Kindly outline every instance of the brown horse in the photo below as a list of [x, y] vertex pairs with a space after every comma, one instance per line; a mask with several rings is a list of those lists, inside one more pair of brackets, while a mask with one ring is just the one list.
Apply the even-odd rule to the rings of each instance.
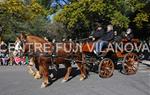
[[[68, 43], [65, 42], [61, 44], [59, 44], [59, 48], [56, 48], [56, 43], [55, 45], [52, 43], [47, 41], [42, 38], [35, 36], [31, 35], [27, 36], [22, 33], [21, 34], [17, 39], [15, 47], [15, 51], [17, 51], [19, 47], [22, 43], [24, 45], [23, 52], [24, 54], [28, 54], [30, 60], [29, 63], [29, 71], [33, 76], [34, 74], [34, 78], [37, 79], [41, 78], [42, 75], [43, 77], [43, 81], [41, 86], [42, 88], [48, 86], [49, 84], [48, 78], [49, 74], [49, 65], [58, 64], [64, 64], [66, 66], [67, 70], [67, 71], [62, 81], [62, 82], [66, 82], [69, 78], [70, 74], [72, 70], [71, 62], [70, 58], [72, 58], [74, 56], [75, 59], [78, 60], [82, 59], [82, 58], [81, 54], [77, 52], [75, 53], [73, 52], [73, 48], [76, 46], [72, 44], [74, 43], [71, 43], [72, 45], [70, 48], [70, 42]], [[80, 80], [84, 80], [86, 77], [86, 73], [82, 64], [82, 62], [77, 61], [74, 63], [76, 63], [79, 69], [81, 74], [80, 75]], [[37, 70], [36, 72], [33, 71], [32, 66], [34, 65], [34, 63]], [[50, 57], [54, 55], [59, 56], [55, 58]], [[15, 55], [18, 53], [14, 52], [14, 56]], [[66, 53], [66, 50], [70, 50], [69, 52], [67, 51]], [[46, 51], [45, 49], [46, 46]], [[65, 44], [65, 48], [64, 46]]]

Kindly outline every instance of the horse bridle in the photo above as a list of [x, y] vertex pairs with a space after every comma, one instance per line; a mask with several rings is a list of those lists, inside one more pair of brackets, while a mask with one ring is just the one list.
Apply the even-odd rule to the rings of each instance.
[[[20, 51], [15, 49], [15, 51], [17, 52], [17, 54], [20, 53], [19, 57], [21, 55], [22, 56], [26, 55], [24, 54], [24, 44], [26, 44], [27, 41], [23, 39], [21, 40], [21, 39], [19, 39], [19, 43], [18, 44], [20, 45], [18, 47], [21, 47], [22, 48]], [[20, 54], [23, 53], [23, 54]], [[21, 51], [21, 52], [20, 51]]]

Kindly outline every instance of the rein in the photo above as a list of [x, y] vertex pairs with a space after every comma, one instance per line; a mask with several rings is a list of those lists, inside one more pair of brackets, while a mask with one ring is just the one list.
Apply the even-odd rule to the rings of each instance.
[[84, 38], [82, 39], [78, 39], [72, 41], [74, 42], [83, 42], [90, 41], [92, 39], [90, 38]]

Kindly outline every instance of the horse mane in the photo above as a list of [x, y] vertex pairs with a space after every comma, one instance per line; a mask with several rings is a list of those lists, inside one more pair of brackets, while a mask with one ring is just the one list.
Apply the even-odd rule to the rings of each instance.
[[45, 39], [38, 36], [33, 35], [29, 35], [27, 36], [26, 37], [27, 43], [38, 43], [42, 45], [42, 46], [41, 50], [44, 51], [43, 47], [44, 49], [44, 45], [46, 42], [46, 46], [50, 47], [49, 51], [48, 49], [49, 53], [51, 53], [51, 48], [53, 47], [52, 43], [46, 40]]
[[49, 41], [45, 40], [45, 39], [38, 36], [32, 35], [28, 35], [27, 38], [28, 39], [32, 40], [33, 39], [37, 41], [39, 43], [51, 43]]

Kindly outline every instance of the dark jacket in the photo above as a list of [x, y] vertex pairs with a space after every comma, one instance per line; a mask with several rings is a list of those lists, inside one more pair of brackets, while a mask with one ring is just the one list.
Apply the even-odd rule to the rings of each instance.
[[122, 38], [126, 38], [128, 40], [134, 39], [132, 38], [134, 37], [133, 33], [127, 34], [126, 32], [122, 32], [122, 36], [121, 34]]
[[101, 36], [104, 36], [104, 30], [102, 29], [100, 30], [96, 30], [98, 31], [94, 32], [92, 36], [96, 39], [94, 40], [97, 40], [103, 37]]
[[7, 45], [5, 44], [1, 44], [0, 47], [1, 50], [3, 50], [7, 49]]
[[128, 34], [126, 38], [129, 40], [132, 40], [133, 38], [133, 34], [131, 33], [129, 34]]
[[7, 49], [7, 45], [5, 44], [1, 44], [0, 47], [0, 57], [4, 57], [6, 55]]
[[101, 39], [101, 40], [105, 41], [109, 41], [113, 40], [114, 36], [114, 35], [113, 31], [110, 31], [106, 33]]

